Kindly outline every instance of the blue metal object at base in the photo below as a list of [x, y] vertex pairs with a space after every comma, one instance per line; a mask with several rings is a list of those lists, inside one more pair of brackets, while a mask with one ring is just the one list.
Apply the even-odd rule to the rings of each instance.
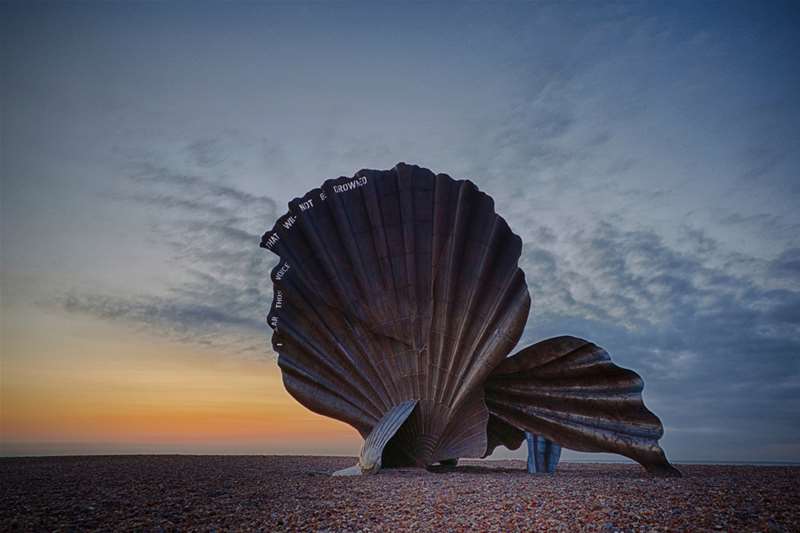
[[529, 473], [554, 473], [557, 465], [560, 459], [561, 449], [560, 445], [543, 437], [525, 431], [525, 436], [528, 447], [527, 469]]

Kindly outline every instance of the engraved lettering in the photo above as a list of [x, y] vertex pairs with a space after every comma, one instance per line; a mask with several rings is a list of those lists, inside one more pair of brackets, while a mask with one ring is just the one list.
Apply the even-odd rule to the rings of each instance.
[[301, 211], [304, 211], [314, 206], [313, 201], [313, 199], [308, 199], [308, 200], [299, 204]]
[[343, 184], [333, 186], [333, 189], [336, 194], [353, 190], [359, 187], [366, 185], [368, 181], [366, 176], [362, 176], [351, 181]]
[[288, 272], [290, 267], [288, 263], [284, 263], [274, 276], [276, 281], [281, 280], [286, 273], [287, 272]]
[[266, 247], [271, 250], [275, 244], [279, 241], [279, 237], [277, 233], [273, 233], [268, 239], [266, 242]]
[[291, 216], [282, 222], [282, 226], [287, 230], [291, 228], [294, 224], [296, 220], [295, 216]]

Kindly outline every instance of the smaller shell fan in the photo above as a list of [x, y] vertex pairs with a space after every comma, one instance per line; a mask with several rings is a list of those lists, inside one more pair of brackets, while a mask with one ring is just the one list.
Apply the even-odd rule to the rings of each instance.
[[262, 246], [281, 256], [272, 274], [275, 295], [267, 321], [274, 330], [272, 341], [288, 392], [312, 411], [347, 422], [366, 438], [388, 411], [409, 400], [418, 400], [413, 410], [383, 451], [383, 465], [424, 465], [459, 457], [481, 457], [486, 453], [489, 413], [483, 400], [483, 386], [491, 371], [505, 358], [521, 336], [531, 302], [522, 271], [518, 267], [522, 241], [495, 212], [492, 199], [471, 183], [402, 163], [389, 171], [361, 170], [352, 178], [332, 179], [289, 204], [289, 210], [262, 239]]
[[490, 442], [495, 445], [501, 443], [517, 447], [521, 439], [521, 430], [543, 436], [565, 447], [580, 451], [617, 453], [634, 459], [652, 473], [667, 476], [680, 476], [680, 472], [670, 465], [657, 442], [664, 432], [660, 420], [645, 407], [642, 398], [643, 381], [634, 371], [615, 366], [606, 351], [594, 344], [579, 338], [564, 336], [542, 341], [526, 348], [502, 362], [493, 372], [486, 384], [486, 401], [492, 416], [492, 423], [489, 427]]

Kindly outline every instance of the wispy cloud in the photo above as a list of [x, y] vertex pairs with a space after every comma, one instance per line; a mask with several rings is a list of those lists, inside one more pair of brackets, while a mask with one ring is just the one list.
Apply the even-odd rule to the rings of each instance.
[[[131, 186], [110, 196], [122, 206], [138, 206], [151, 210], [151, 237], [157, 245], [166, 247], [170, 254], [169, 263], [163, 267], [174, 281], [161, 293], [122, 294], [115, 292], [82, 292], [72, 289], [60, 301], [67, 312], [88, 314], [103, 319], [126, 322], [185, 342], [216, 345], [230, 352], [252, 352], [269, 353], [267, 329], [263, 319], [271, 301], [271, 285], [268, 274], [275, 260], [258, 247], [262, 233], [277, 217], [277, 205], [271, 198], [246, 192], [218, 178], [192, 174], [176, 167], [150, 160], [133, 162], [134, 171], [127, 177]], [[202, 166], [213, 166], [225, 160], [225, 154], [212, 139], [187, 144], [186, 152]]]
[[[754, 260], [747, 276], [734, 271], [714, 240], [695, 228], [685, 232], [695, 244], [682, 251], [674, 249], [652, 230], [626, 229], [608, 221], [591, 227], [568, 231], [547, 228], [539, 230], [552, 238], [525, 240], [522, 262], [534, 300], [534, 309], [523, 339], [525, 343], [554, 335], [571, 334], [586, 337], [607, 348], [616, 362], [637, 370], [644, 376], [651, 405], [667, 422], [698, 429], [697, 442], [713, 437], [702, 429], [710, 422], [726, 424], [743, 442], [753, 440], [752, 431], [763, 432], [764, 437], [800, 438], [795, 422], [800, 396], [800, 275], [796, 251], [790, 250], [763, 264]], [[687, 442], [679, 452], [688, 457], [694, 453]], [[723, 445], [722, 441], [704, 441], [708, 445]], [[750, 419], [747, 428], [736, 420]]]

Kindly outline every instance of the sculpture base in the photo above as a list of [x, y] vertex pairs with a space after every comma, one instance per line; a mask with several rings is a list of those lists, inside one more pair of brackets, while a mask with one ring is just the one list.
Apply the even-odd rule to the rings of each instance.
[[541, 436], [533, 434], [529, 432], [525, 432], [526, 441], [528, 446], [528, 450], [527, 469], [529, 473], [535, 473], [539, 474], [548, 473], [554, 473], [557, 465], [560, 459], [561, 449], [560, 445]]

